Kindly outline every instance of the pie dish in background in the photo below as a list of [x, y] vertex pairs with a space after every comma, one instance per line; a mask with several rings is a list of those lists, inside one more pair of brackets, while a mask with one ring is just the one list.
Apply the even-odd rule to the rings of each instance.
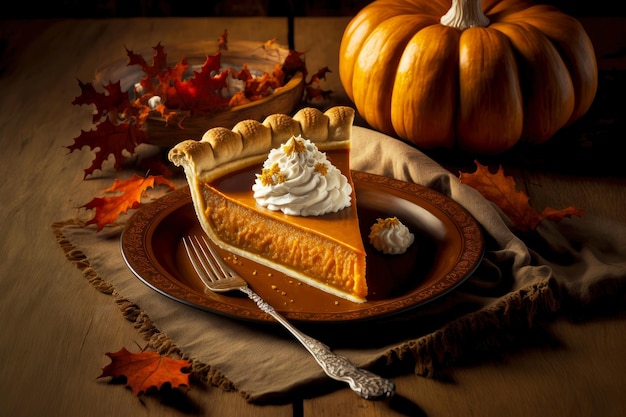
[[[225, 127], [230, 129], [240, 120], [252, 119], [260, 121], [271, 114], [280, 113], [291, 114], [302, 101], [304, 89], [304, 75], [299, 71], [282, 87], [278, 88], [269, 96], [221, 111], [187, 116], [183, 121], [184, 130], [174, 124], [167, 124], [164, 117], [149, 117], [144, 125], [148, 138], [148, 143], [165, 148], [170, 148], [179, 142], [181, 136], [200, 139], [205, 132], [214, 127]], [[275, 65], [282, 63], [289, 53], [288, 49], [278, 46], [266, 50], [260, 42], [246, 41], [229, 41], [228, 49], [220, 52], [222, 68], [241, 69], [245, 63], [254, 75], [259, 76], [266, 72], [271, 74]], [[120, 81], [122, 91], [132, 91], [133, 86], [145, 75], [138, 65], [128, 65], [128, 57], [104, 65], [96, 71], [94, 83], [103, 85], [110, 82]], [[190, 74], [205, 62], [207, 55], [218, 51], [218, 44], [214, 40], [174, 45], [166, 45], [168, 58], [172, 60], [168, 65], [173, 65], [183, 58], [187, 59]], [[135, 52], [148, 60], [154, 53], [153, 48], [144, 48]], [[182, 118], [186, 111], [178, 111]]]

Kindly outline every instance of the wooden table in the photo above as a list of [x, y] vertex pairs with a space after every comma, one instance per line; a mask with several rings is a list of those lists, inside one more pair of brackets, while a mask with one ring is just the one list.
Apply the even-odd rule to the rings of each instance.
[[[136, 18], [124, 19], [3, 21], [0, 27], [0, 80], [2, 84], [0, 115], [0, 202], [3, 258], [0, 269], [0, 416], [182, 416], [186, 415], [227, 416], [503, 416], [585, 416], [618, 417], [626, 413], [626, 311], [622, 308], [578, 321], [559, 319], [535, 332], [523, 346], [514, 346], [498, 355], [456, 365], [446, 380], [433, 380], [408, 374], [396, 378], [397, 396], [390, 402], [370, 402], [360, 399], [347, 388], [314, 398], [294, 398], [291, 404], [258, 406], [247, 403], [239, 394], [195, 385], [185, 395], [174, 390], [170, 395], [134, 397], [131, 391], [96, 378], [109, 360], [103, 353], [143, 342], [134, 327], [120, 315], [116, 304], [84, 283], [80, 272], [65, 259], [50, 230], [52, 222], [73, 217], [80, 206], [101, 190], [102, 181], [83, 181], [83, 172], [72, 163], [87, 166], [92, 155], [74, 156], [70, 165], [66, 148], [82, 129], [90, 128], [88, 111], [70, 103], [80, 93], [76, 79], [90, 81], [98, 67], [116, 57], [124, 57], [124, 46], [130, 49], [217, 37], [227, 27], [232, 39], [266, 40], [278, 36], [278, 43], [287, 44], [289, 26], [285, 18]], [[607, 114], [612, 131], [582, 141], [578, 131], [567, 132], [575, 138], [566, 146], [567, 138], [540, 154], [530, 153], [500, 160], [508, 174], [514, 176], [535, 207], [582, 205], [587, 213], [626, 223], [626, 176], [616, 142], [624, 140], [624, 108], [623, 101], [602, 107], [621, 106], [621, 123]], [[325, 85], [334, 91], [333, 101], [349, 104], [338, 79], [338, 50], [343, 29], [350, 18], [296, 18], [293, 35], [296, 50], [306, 51], [309, 68], [328, 66], [332, 71]], [[624, 61], [607, 56], [625, 46], [623, 36], [601, 37], [602, 32], [623, 34], [624, 19], [583, 19], [595, 44], [603, 70], [624, 69]], [[472, 167], [472, 160], [460, 156], [450, 157], [433, 152], [433, 158], [452, 170]], [[624, 81], [607, 80], [624, 94]], [[560, 151], [571, 145], [571, 156]]]

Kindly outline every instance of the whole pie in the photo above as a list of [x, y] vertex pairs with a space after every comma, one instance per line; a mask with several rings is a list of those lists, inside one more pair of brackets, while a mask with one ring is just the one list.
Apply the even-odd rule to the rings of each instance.
[[[244, 120], [235, 125], [232, 130], [219, 127], [208, 130], [200, 141], [188, 140], [178, 143], [169, 153], [168, 157], [175, 165], [183, 167], [190, 189], [195, 211], [203, 230], [215, 244], [233, 253], [277, 270], [317, 288], [354, 302], [365, 302], [367, 294], [365, 250], [359, 227], [354, 189], [350, 172], [349, 160], [350, 140], [355, 112], [351, 107], [338, 106], [323, 112], [314, 108], [303, 108], [292, 117], [282, 114], [269, 115], [264, 121]], [[298, 146], [309, 141], [346, 177], [350, 187], [350, 205], [336, 211], [320, 215], [294, 215], [261, 206], [254, 197], [253, 187], [258, 178], [268, 175], [263, 166], [270, 152], [274, 149]]]

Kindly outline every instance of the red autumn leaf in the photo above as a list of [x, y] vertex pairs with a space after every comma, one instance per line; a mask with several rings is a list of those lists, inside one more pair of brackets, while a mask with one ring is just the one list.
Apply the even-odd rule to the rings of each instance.
[[156, 95], [164, 96], [169, 85], [168, 80], [172, 78], [181, 77], [187, 67], [185, 59], [173, 67], [167, 66], [167, 56], [160, 42], [153, 48], [154, 51], [152, 64], [149, 64], [142, 55], [136, 54], [131, 50], [126, 49], [127, 55], [129, 59], [127, 66], [138, 65], [145, 75], [138, 81], [145, 93], [153, 93]]
[[209, 112], [225, 109], [228, 105], [228, 99], [215, 92], [227, 87], [227, 79], [229, 71], [225, 70], [220, 71], [221, 65], [221, 53], [218, 53], [212, 56], [207, 55], [206, 59], [199, 71], [195, 71], [192, 77], [188, 80], [176, 79], [172, 80], [174, 93], [170, 92], [165, 102], [168, 108], [177, 107], [183, 108], [189, 110], [191, 114]]
[[228, 35], [227, 30], [224, 30], [224, 31], [220, 36], [218, 40], [218, 50], [220, 51], [224, 50], [228, 50], [228, 39], [227, 41]]
[[117, 378], [126, 377], [126, 386], [130, 388], [136, 396], [152, 388], [160, 389], [165, 384], [170, 384], [172, 388], [178, 388], [182, 386], [189, 387], [190, 374], [188, 370], [192, 364], [187, 360], [179, 360], [159, 355], [157, 352], [144, 351], [139, 353], [132, 353], [123, 348], [115, 353], [105, 353], [113, 361], [102, 369], [102, 373], [98, 378], [107, 377]]
[[168, 67], [164, 73], [156, 79], [150, 87], [150, 91], [154, 91], [154, 95], [157, 95], [161, 97], [164, 103], [168, 103], [168, 107], [173, 108], [178, 108], [182, 106], [174, 104], [178, 101], [178, 92], [174, 85], [177, 82], [184, 80], [184, 75], [189, 67], [186, 57], [172, 67]]
[[305, 53], [290, 50], [288, 55], [285, 59], [283, 65], [283, 71], [288, 74], [294, 74], [299, 71], [303, 73], [305, 79], [308, 73], [306, 65], [302, 57]]
[[147, 137], [144, 131], [133, 128], [132, 123], [124, 122], [117, 124], [110, 123], [109, 119], [105, 119], [96, 130], [84, 131], [75, 139], [73, 144], [65, 147], [71, 151], [79, 150], [86, 146], [96, 151], [96, 155], [90, 166], [84, 170], [84, 179], [98, 169], [102, 169], [102, 165], [112, 154], [115, 158], [114, 169], [120, 169], [123, 162], [126, 158], [124, 151], [133, 154], [137, 146], [146, 141]]
[[237, 71], [236, 70], [232, 70], [233, 75], [236, 79], [247, 82], [249, 80], [253, 78], [253, 76], [249, 69], [247, 63], [244, 63], [241, 70]]
[[177, 96], [177, 91], [172, 86], [174, 82], [183, 80], [184, 75], [189, 66], [186, 57], [182, 57], [180, 61], [171, 66], [167, 62], [167, 55], [160, 42], [153, 48], [154, 52], [151, 65], [140, 55], [136, 54], [132, 51], [127, 49], [127, 55], [129, 58], [128, 66], [138, 65], [145, 75], [138, 81], [142, 89], [142, 94], [151, 94], [161, 97], [163, 102], [172, 102], [167, 105], [171, 108], [181, 107], [175, 104], [180, 101]]
[[129, 58], [128, 66], [135, 65], [139, 65], [144, 73], [149, 78], [157, 77], [165, 71], [167, 67], [167, 56], [164, 51], [164, 48], [160, 42], [153, 48], [154, 52], [152, 64], [148, 64], [142, 55], [135, 54], [132, 50], [126, 49], [127, 55]]
[[326, 74], [333, 71], [331, 71], [327, 66], [320, 69], [314, 74], [311, 77], [309, 84], [316, 83], [323, 79], [325, 80], [326, 78]]
[[307, 101], [314, 100], [321, 100], [325, 99], [332, 94], [332, 90], [326, 90], [322, 89], [319, 85], [320, 81], [326, 79], [326, 74], [331, 71], [327, 67], [323, 67], [311, 76], [310, 80], [306, 83], [305, 90], [306, 94], [305, 95]]
[[511, 220], [519, 231], [530, 231], [535, 230], [538, 224], [545, 219], [559, 221], [564, 218], [573, 216], [584, 217], [584, 210], [574, 207], [569, 207], [559, 210], [549, 207], [540, 212], [530, 206], [528, 196], [517, 188], [513, 178], [505, 175], [502, 167], [493, 175], [488, 168], [475, 161], [477, 168], [474, 173], [460, 173], [460, 181], [478, 190], [484, 197], [497, 205]]
[[105, 92], [97, 92], [92, 83], [82, 83], [79, 79], [79, 86], [81, 90], [81, 94], [75, 98], [72, 104], [77, 105], [89, 105], [93, 104], [97, 107], [93, 117], [93, 122], [98, 123], [103, 116], [109, 116], [114, 119], [119, 114], [123, 114], [127, 108], [131, 106], [130, 100], [127, 92], [122, 92], [120, 81], [103, 85]]
[[324, 90], [318, 87], [314, 87], [310, 85], [306, 85], [306, 94], [307, 100], [314, 100], [316, 99], [321, 100], [326, 99], [331, 93], [332, 95], [332, 90]]
[[85, 224], [97, 224], [97, 231], [102, 230], [105, 226], [114, 222], [120, 214], [127, 212], [130, 209], [136, 208], [141, 204], [141, 200], [148, 188], [152, 188], [156, 185], [165, 185], [172, 189], [176, 188], [172, 182], [161, 176], [153, 176], [143, 177], [136, 174], [126, 180], [120, 180], [116, 179], [111, 187], [107, 188], [104, 192], [113, 193], [118, 193], [112, 196], [98, 197], [93, 199], [82, 207], [88, 209], [96, 209], [95, 216]]

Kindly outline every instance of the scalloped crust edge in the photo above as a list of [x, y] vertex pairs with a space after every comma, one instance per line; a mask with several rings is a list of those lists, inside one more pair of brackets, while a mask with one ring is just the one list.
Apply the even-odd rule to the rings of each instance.
[[254, 161], [263, 161], [271, 149], [276, 148], [293, 136], [299, 135], [314, 142], [320, 151], [349, 148], [355, 112], [353, 108], [346, 106], [335, 106], [324, 112], [312, 107], [307, 107], [300, 110], [292, 117], [284, 114], [271, 114], [262, 122], [250, 119], [238, 122], [232, 129], [217, 127], [207, 130], [200, 140], [186, 140], [179, 143], [168, 152], [168, 159], [175, 165], [184, 168], [186, 176], [200, 182], [210, 181], [226, 173], [248, 165]]

